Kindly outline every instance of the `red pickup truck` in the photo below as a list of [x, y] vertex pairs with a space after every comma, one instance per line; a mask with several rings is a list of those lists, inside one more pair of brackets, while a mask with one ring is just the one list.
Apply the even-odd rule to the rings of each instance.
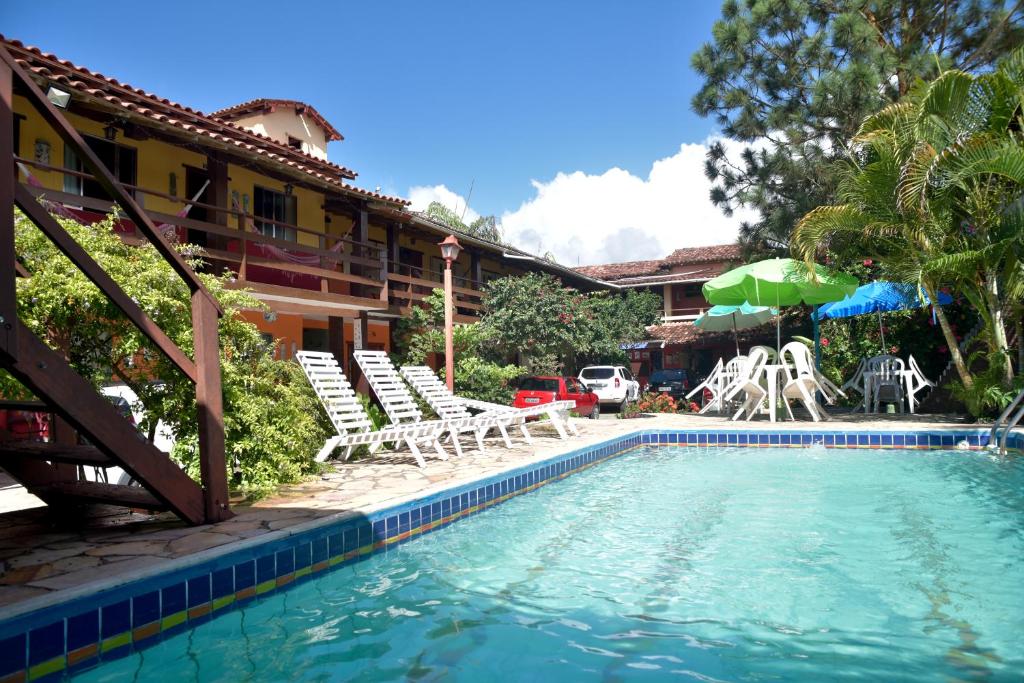
[[598, 419], [600, 415], [600, 409], [597, 395], [584, 387], [573, 377], [542, 376], [526, 377], [520, 382], [520, 386], [515, 396], [513, 406], [521, 408], [561, 400], [570, 400], [575, 401], [577, 415]]

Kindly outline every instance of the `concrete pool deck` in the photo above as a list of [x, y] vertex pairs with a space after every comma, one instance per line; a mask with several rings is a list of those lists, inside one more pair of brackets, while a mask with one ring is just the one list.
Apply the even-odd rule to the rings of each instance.
[[[642, 429], [686, 429], [719, 430], [749, 428], [753, 430], [812, 431], [873, 430], [884, 431], [987, 427], [949, 416], [871, 415], [842, 413], [829, 422], [771, 422], [763, 418], [750, 423], [732, 422], [721, 416], [660, 415], [631, 420], [576, 420], [581, 436], [563, 442], [549, 428], [533, 429], [534, 445], [527, 445], [514, 437], [515, 448], [509, 449], [490, 439], [485, 455], [466, 446], [464, 456], [443, 461], [428, 456], [426, 468], [418, 468], [409, 453], [385, 453], [357, 462], [333, 462], [321, 477], [282, 488], [276, 495], [252, 505], [235, 506], [236, 517], [218, 524], [188, 527], [168, 513], [153, 515], [96, 507], [88, 517], [60, 518], [46, 506], [0, 513], [0, 619], [32, 604], [60, 601], [62, 596], [87, 590], [90, 584], [155, 572], [192, 555], [215, 548], [230, 550], [233, 545], [277, 531], [305, 525], [329, 516], [364, 513], [552, 457], [562, 453]], [[31, 503], [33, 497], [9, 488], [0, 489], [0, 511], [13, 500], [22, 505]]]

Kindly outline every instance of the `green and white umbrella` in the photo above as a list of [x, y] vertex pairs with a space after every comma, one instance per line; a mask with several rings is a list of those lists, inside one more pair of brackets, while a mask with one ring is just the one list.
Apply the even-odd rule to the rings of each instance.
[[716, 332], [733, 331], [737, 355], [740, 355], [738, 340], [738, 329], [750, 329], [765, 324], [774, 316], [778, 315], [778, 309], [762, 306], [754, 306], [745, 302], [737, 306], [716, 305], [702, 314], [694, 321], [694, 325], [703, 332]]
[[[777, 308], [803, 304], [817, 305], [838, 301], [855, 292], [859, 283], [853, 276], [834, 272], [823, 266], [814, 263], [813, 270], [805, 262], [787, 258], [777, 258], [757, 262], [736, 268], [705, 283], [702, 290], [707, 301], [712, 304], [740, 306], [745, 303], [757, 306], [773, 306]], [[780, 324], [777, 324], [777, 346], [781, 347]]]

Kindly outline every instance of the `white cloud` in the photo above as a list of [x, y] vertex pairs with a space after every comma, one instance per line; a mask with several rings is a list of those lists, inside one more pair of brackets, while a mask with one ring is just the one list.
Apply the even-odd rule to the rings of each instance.
[[[514, 211], [506, 212], [501, 218], [507, 240], [526, 250], [539, 252], [552, 251], [560, 262], [572, 266], [660, 258], [677, 248], [734, 242], [741, 221], [756, 219], [756, 212], [741, 210], [727, 218], [709, 199], [710, 182], [704, 175], [704, 163], [708, 147], [716, 139], [708, 139], [705, 143], [683, 144], [675, 155], [654, 162], [646, 178], [641, 178], [619, 168], [612, 168], [597, 176], [581, 172], [559, 173], [550, 182], [531, 180], [537, 194]], [[727, 140], [723, 142], [729, 152], [737, 153], [742, 147]]]
[[[594, 176], [580, 171], [560, 172], [550, 181], [531, 180], [535, 195], [513, 211], [505, 211], [500, 218], [506, 241], [524, 250], [539, 254], [551, 251], [560, 263], [571, 266], [663, 258], [676, 248], [728, 243], [736, 240], [739, 224], [757, 219], [757, 212], [741, 209], [728, 218], [709, 199], [711, 183], [704, 175], [704, 164], [709, 145], [719, 141], [723, 143], [730, 158], [737, 159], [744, 145], [725, 139], [712, 137], [701, 143], [682, 144], [676, 154], [653, 162], [645, 179], [616, 167]], [[460, 214], [465, 208], [465, 223], [469, 223], [480, 215], [471, 208], [466, 209], [466, 199], [442, 185], [415, 186], [408, 193], [413, 210], [424, 211], [431, 201], [439, 201]]]
[[437, 201], [446, 206], [462, 218], [463, 222], [468, 225], [478, 218], [479, 214], [466, 204], [465, 198], [448, 189], [444, 184], [432, 186], [415, 186], [409, 189], [408, 198], [411, 202], [410, 208], [414, 211], [425, 211], [431, 202]]

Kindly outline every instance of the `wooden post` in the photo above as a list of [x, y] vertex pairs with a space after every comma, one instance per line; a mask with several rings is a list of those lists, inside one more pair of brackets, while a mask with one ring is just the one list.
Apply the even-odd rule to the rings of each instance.
[[482, 270], [481, 257], [480, 253], [474, 250], [470, 253], [471, 261], [471, 279], [474, 280], [474, 284], [473, 288], [478, 288], [483, 281]]
[[328, 349], [335, 357], [344, 372], [348, 373], [344, 337], [344, 318], [339, 316], [328, 316]]
[[[359, 350], [366, 349], [369, 335], [368, 326], [368, 312], [364, 310], [359, 312], [358, 317], [353, 320], [353, 350]], [[355, 374], [359, 375], [354, 385], [359, 393], [369, 395], [369, 385], [364, 375], [355, 369], [359, 366], [355, 363], [351, 361], [350, 366]]]
[[[207, 172], [210, 182], [206, 192], [207, 203], [225, 209], [229, 207], [228, 190], [228, 164], [212, 154], [207, 154]], [[209, 222], [221, 225], [227, 225], [227, 212], [217, 211]]]
[[225, 459], [222, 393], [219, 349], [218, 314], [206, 297], [197, 291], [192, 297], [193, 332], [197, 373], [196, 389], [199, 451], [201, 475], [204, 494], [204, 514], [208, 524], [232, 517], [228, 507], [227, 464]]
[[16, 182], [13, 159], [14, 151], [13, 146], [14, 128], [12, 72], [7, 63], [0, 63], [0, 209], [0, 290], [0, 352], [14, 360], [17, 356], [16, 341], [17, 337], [14, 328], [17, 312], [15, 293], [16, 289], [16, 260], [14, 238], [14, 191]]

